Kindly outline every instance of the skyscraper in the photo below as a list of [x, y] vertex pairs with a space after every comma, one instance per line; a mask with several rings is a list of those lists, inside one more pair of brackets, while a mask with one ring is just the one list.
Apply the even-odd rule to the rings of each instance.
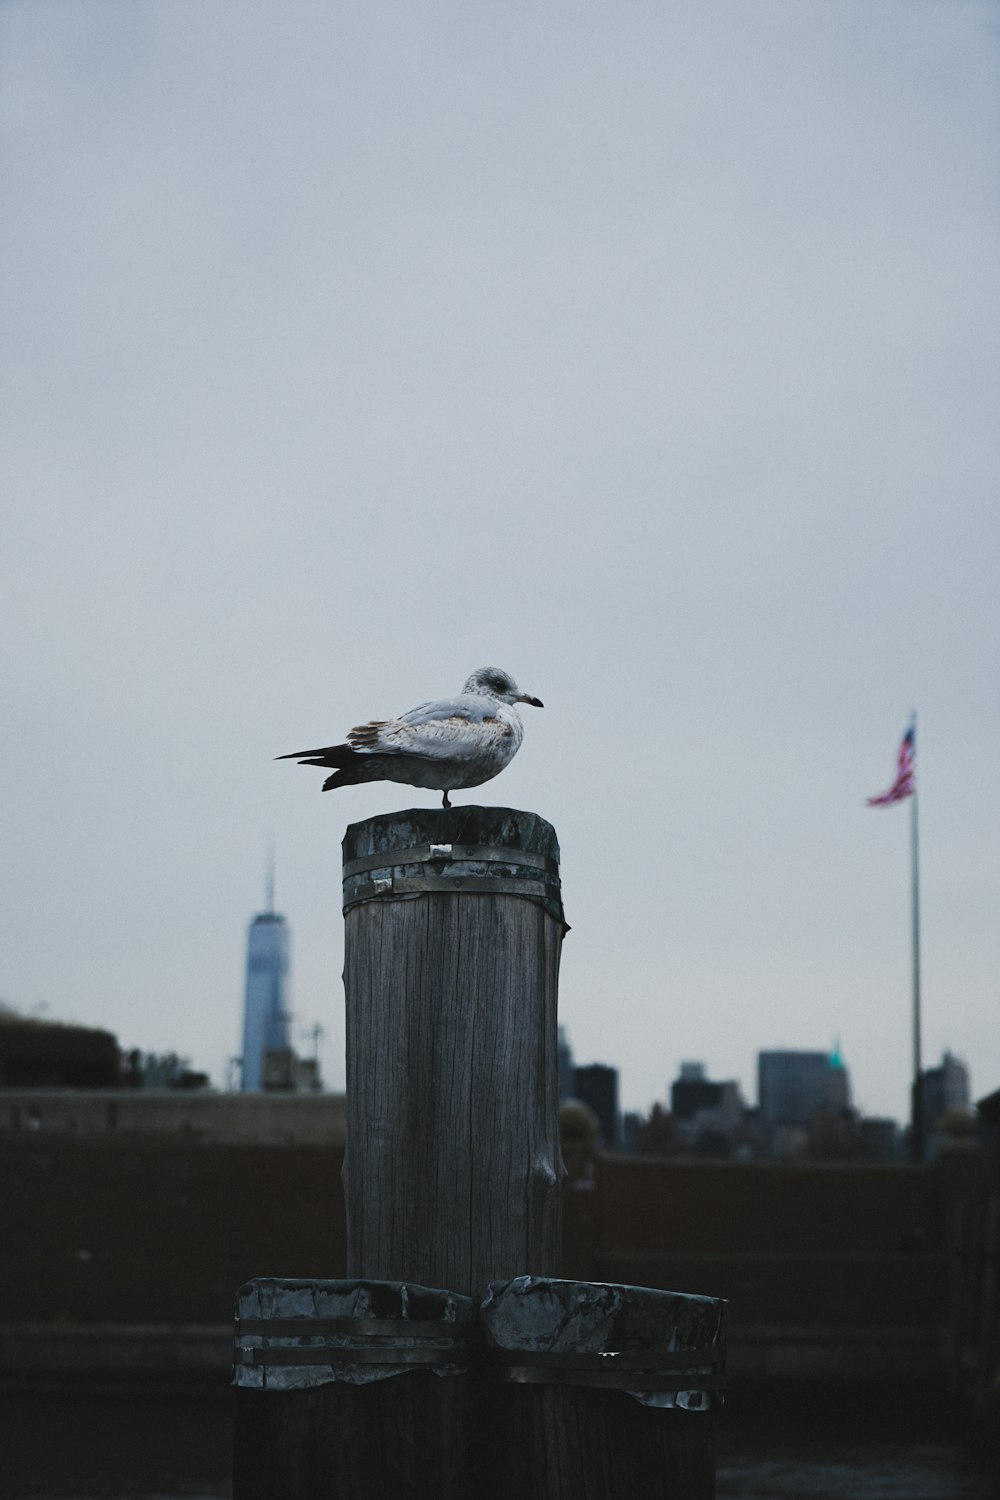
[[261, 1090], [269, 1085], [268, 1054], [289, 1057], [289, 1018], [286, 1000], [286, 983], [289, 965], [289, 932], [285, 918], [274, 911], [273, 864], [271, 859], [268, 867], [267, 890], [267, 910], [254, 918], [250, 925], [248, 935], [243, 1035], [242, 1089], [248, 1092]]
[[708, 1079], [704, 1063], [687, 1061], [681, 1063], [680, 1074], [670, 1087], [671, 1110], [680, 1140], [691, 1146], [711, 1147], [712, 1154], [720, 1154], [727, 1145], [731, 1149], [744, 1118], [745, 1108], [739, 1086], [735, 1080], [716, 1082]]
[[969, 1075], [965, 1064], [949, 1051], [944, 1051], [939, 1067], [925, 1069], [920, 1077], [923, 1094], [923, 1114], [925, 1126], [928, 1130], [933, 1130], [942, 1116], [952, 1110], [969, 1108], [970, 1099]]
[[617, 1148], [619, 1140], [618, 1109], [618, 1070], [607, 1065], [593, 1064], [574, 1068], [574, 1091], [576, 1098], [584, 1103], [591, 1109], [598, 1119], [605, 1148], [612, 1150]]
[[844, 1109], [850, 1106], [850, 1086], [848, 1074], [838, 1048], [833, 1053], [804, 1051], [786, 1049], [761, 1051], [758, 1055], [758, 1097], [760, 1121], [766, 1131], [783, 1127], [804, 1127], [816, 1111]]

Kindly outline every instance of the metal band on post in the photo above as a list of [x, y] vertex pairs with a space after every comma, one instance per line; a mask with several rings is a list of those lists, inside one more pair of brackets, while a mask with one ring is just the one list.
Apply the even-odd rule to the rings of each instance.
[[[237, 1319], [233, 1363], [258, 1367], [370, 1365], [440, 1367], [454, 1364], [457, 1355], [463, 1357], [472, 1339], [472, 1323], [441, 1320], [419, 1320], [337, 1317], [251, 1318]], [[308, 1340], [310, 1342], [249, 1344], [243, 1341], [249, 1338]]]
[[433, 1337], [454, 1339], [457, 1331], [467, 1326], [471, 1335], [471, 1325], [461, 1321], [353, 1318], [294, 1317], [290, 1318], [237, 1318], [236, 1337], [246, 1336], [315, 1338], [333, 1336], [390, 1338], [409, 1337], [424, 1338]]
[[239, 1290], [234, 1333], [233, 1365], [236, 1385], [252, 1388], [294, 1390], [344, 1382], [356, 1386], [403, 1374], [414, 1369], [430, 1369], [442, 1374], [458, 1374], [468, 1368], [475, 1334], [474, 1307], [470, 1300], [446, 1291], [412, 1284], [346, 1281], [301, 1281], [258, 1278]]
[[332, 1368], [364, 1364], [396, 1368], [400, 1366], [452, 1367], [456, 1361], [457, 1346], [412, 1349], [338, 1346], [317, 1344], [304, 1346], [237, 1347], [234, 1353], [234, 1362], [239, 1365], [266, 1367], [286, 1366], [291, 1367], [321, 1366]]
[[[362, 903], [379, 900], [410, 899], [427, 894], [464, 894], [520, 897], [539, 903], [569, 931], [563, 913], [558, 859], [543, 848], [525, 848], [511, 839], [527, 842], [538, 832], [533, 819], [525, 830], [524, 815], [510, 816], [488, 830], [497, 833], [496, 844], [459, 835], [483, 829], [482, 820], [470, 819], [470, 814], [496, 811], [510, 815], [508, 810], [454, 809], [436, 814], [436, 826], [443, 829], [441, 838], [428, 837], [430, 817], [407, 813], [413, 843], [357, 854], [346, 845], [343, 869], [343, 911], [345, 916]], [[550, 847], [554, 841], [544, 837], [541, 842]]]
[[608, 1389], [633, 1390], [639, 1387], [645, 1391], [677, 1394], [682, 1391], [722, 1391], [725, 1381], [719, 1370], [719, 1350], [717, 1346], [672, 1353], [653, 1350], [627, 1350], [586, 1353], [527, 1351], [491, 1351], [498, 1378], [511, 1383], [591, 1386]]
[[343, 868], [344, 879], [368, 871], [436, 860], [499, 862], [544, 870], [554, 877], [558, 884], [559, 868], [557, 862], [545, 855], [521, 849], [443, 843], [419, 845], [409, 849], [374, 854], [354, 859], [346, 863]]
[[552, 889], [539, 881], [514, 878], [486, 878], [471, 876], [379, 877], [360, 885], [353, 891], [351, 901], [344, 906], [345, 913], [365, 901], [369, 900], [433, 892], [445, 893], [504, 894], [518, 895], [544, 902], [551, 898]]

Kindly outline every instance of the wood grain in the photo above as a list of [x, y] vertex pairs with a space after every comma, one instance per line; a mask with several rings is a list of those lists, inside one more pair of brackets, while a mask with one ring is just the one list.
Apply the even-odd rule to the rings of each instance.
[[[345, 983], [347, 1014], [347, 1149], [344, 1171], [349, 1276], [419, 1282], [477, 1297], [491, 1281], [521, 1274], [558, 1275], [560, 1260], [560, 1171], [556, 1040], [558, 968], [564, 927], [547, 902], [475, 891], [475, 862], [464, 863], [462, 891], [368, 900], [346, 912]], [[345, 859], [427, 843], [498, 847], [510, 852], [510, 871], [516, 875], [518, 847], [559, 859], [554, 832], [542, 819], [507, 809], [465, 808], [386, 816], [351, 828], [345, 841]], [[482, 875], [492, 880], [508, 866], [483, 862]]]
[[353, 1386], [339, 1382], [307, 1390], [275, 1391], [238, 1390], [235, 1406], [234, 1500], [403, 1500], [466, 1500], [470, 1494], [466, 1448], [468, 1389], [462, 1377], [442, 1378], [430, 1372], [416, 1372], [368, 1385]]

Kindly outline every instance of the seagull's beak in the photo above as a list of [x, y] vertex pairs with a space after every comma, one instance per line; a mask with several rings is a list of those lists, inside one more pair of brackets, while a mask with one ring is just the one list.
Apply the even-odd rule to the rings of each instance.
[[530, 696], [526, 694], [521, 694], [517, 700], [526, 704], [540, 708], [544, 706], [542, 702], [538, 698]]

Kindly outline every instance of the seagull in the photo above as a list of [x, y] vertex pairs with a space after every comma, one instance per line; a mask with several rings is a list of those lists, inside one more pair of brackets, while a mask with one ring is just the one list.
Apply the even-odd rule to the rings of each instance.
[[542, 701], [521, 691], [508, 672], [490, 666], [473, 672], [457, 697], [424, 703], [395, 719], [373, 721], [349, 730], [346, 743], [282, 755], [275, 759], [296, 759], [301, 764], [336, 769], [323, 785], [322, 791], [370, 781], [387, 780], [443, 791], [443, 808], [451, 808], [448, 791], [478, 786], [498, 775], [518, 751], [523, 737], [523, 726], [515, 704], [524, 703], [541, 708]]

